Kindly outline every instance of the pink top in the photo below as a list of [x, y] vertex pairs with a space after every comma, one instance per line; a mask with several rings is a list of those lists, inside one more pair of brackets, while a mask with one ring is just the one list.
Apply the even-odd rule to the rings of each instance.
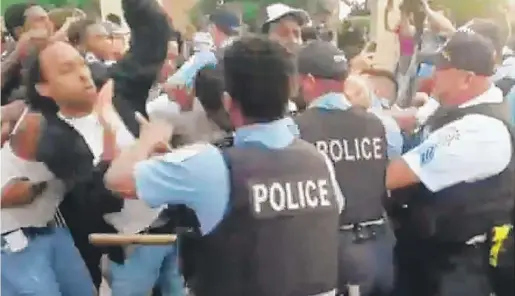
[[400, 55], [403, 56], [411, 56], [414, 54], [415, 46], [415, 41], [413, 37], [411, 36], [406, 36], [402, 35], [400, 31], [400, 27], [397, 27], [395, 31], [394, 31], [397, 35], [399, 41], [400, 51]]

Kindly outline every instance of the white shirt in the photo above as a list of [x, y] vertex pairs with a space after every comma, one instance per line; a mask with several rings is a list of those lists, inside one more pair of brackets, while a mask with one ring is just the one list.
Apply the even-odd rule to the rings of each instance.
[[147, 113], [151, 119], [164, 119], [176, 116], [178, 114], [181, 112], [180, 107], [177, 103], [169, 99], [168, 94], [162, 94], [152, 100], [147, 102], [146, 109]]
[[0, 176], [2, 188], [14, 179], [24, 177], [28, 178], [32, 182], [37, 183], [47, 181], [47, 187], [40, 196], [36, 197], [32, 203], [13, 208], [2, 208], [0, 212], [1, 214], [1, 232], [6, 233], [24, 227], [45, 227], [53, 218], [56, 213], [58, 207], [64, 196], [65, 190], [64, 183], [56, 179], [54, 175], [50, 172], [44, 163], [28, 161], [16, 156], [7, 142], [0, 151], [1, 163], [1, 172]]
[[[504, 123], [497, 119], [477, 114], [469, 114], [460, 119], [447, 124], [431, 133], [422, 143], [402, 156], [408, 165], [419, 178], [422, 183], [431, 191], [436, 192], [462, 182], [472, 182], [484, 179], [502, 172], [508, 165], [511, 159], [512, 150], [510, 133]], [[461, 108], [484, 103], [499, 103], [503, 101], [502, 93], [497, 87], [491, 87], [487, 92], [461, 105]]]
[[[128, 234], [133, 234], [142, 231], [156, 220], [162, 208], [154, 209], [150, 208], [142, 201], [138, 199], [125, 199], [124, 206], [120, 212], [111, 213], [104, 215], [105, 220], [114, 227], [121, 233]], [[60, 115], [60, 117], [77, 130], [83, 137], [88, 145], [94, 156], [94, 164], [96, 164], [101, 160], [101, 156], [103, 152], [103, 128], [96, 114], [92, 114], [79, 118], [66, 118]], [[133, 144], [135, 140], [133, 135], [129, 131], [119, 117], [114, 115], [108, 119], [116, 131], [116, 140], [119, 148], [123, 148]]]
[[423, 125], [434, 112], [439, 108], [440, 104], [438, 101], [431, 97], [430, 97], [428, 101], [422, 106], [418, 109], [416, 114], [415, 116], [419, 125]]

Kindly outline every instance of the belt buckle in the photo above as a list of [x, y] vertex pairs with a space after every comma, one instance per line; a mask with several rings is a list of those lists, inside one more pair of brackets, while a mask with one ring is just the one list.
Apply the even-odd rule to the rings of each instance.
[[358, 223], [356, 223], [353, 228], [354, 238], [354, 242], [359, 243], [364, 242], [368, 237], [364, 232], [364, 227]]
[[363, 225], [359, 223], [358, 223], [354, 225], [354, 229], [353, 230], [355, 237], [355, 242], [357, 243], [361, 243], [375, 238], [377, 234], [375, 230], [374, 230], [369, 226]]

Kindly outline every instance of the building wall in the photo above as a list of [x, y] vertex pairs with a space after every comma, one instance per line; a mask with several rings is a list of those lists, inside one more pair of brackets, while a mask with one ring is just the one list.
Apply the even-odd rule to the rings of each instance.
[[[370, 10], [371, 8], [370, 39], [377, 42], [377, 50], [374, 59], [374, 63], [377, 67], [394, 71], [399, 55], [399, 48], [398, 41], [395, 34], [392, 33], [385, 30], [384, 25], [384, 13], [388, 0], [369, 0]], [[400, 13], [398, 9], [394, 9], [389, 16], [390, 25], [393, 26], [400, 18]], [[398, 7], [402, 0], [394, 0], [394, 7]]]

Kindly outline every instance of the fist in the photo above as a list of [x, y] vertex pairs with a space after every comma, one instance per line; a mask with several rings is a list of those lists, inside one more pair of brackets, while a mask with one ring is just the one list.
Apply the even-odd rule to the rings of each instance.
[[359, 76], [351, 75], [346, 80], [344, 84], [344, 93], [349, 101], [353, 106], [360, 106], [366, 109], [370, 108], [372, 100], [371, 92], [365, 78]]

